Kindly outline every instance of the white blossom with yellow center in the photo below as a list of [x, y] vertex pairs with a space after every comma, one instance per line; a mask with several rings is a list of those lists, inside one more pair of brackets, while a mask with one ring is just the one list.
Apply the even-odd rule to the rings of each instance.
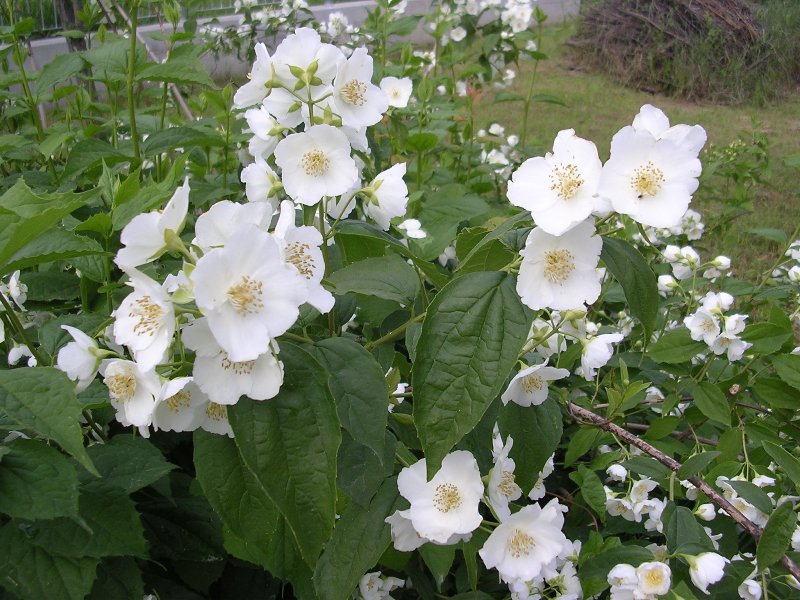
[[182, 329], [182, 338], [187, 347], [196, 352], [193, 371], [194, 382], [214, 403], [225, 405], [236, 404], [242, 395], [255, 400], [264, 400], [274, 397], [278, 392], [283, 381], [283, 364], [276, 358], [278, 349], [274, 342], [266, 352], [251, 360], [235, 362], [219, 344], [212, 333], [207, 319], [201, 317]]
[[496, 568], [502, 581], [511, 582], [516, 580], [529, 581], [541, 575], [543, 569], [572, 546], [562, 532], [564, 521], [563, 513], [566, 509], [554, 499], [543, 507], [536, 504], [527, 506], [503, 520], [489, 537], [479, 553], [487, 568]]
[[[600, 295], [600, 280], [596, 270], [602, 245], [602, 238], [596, 235], [593, 223], [585, 220], [560, 236], [551, 235], [538, 226], [527, 237], [525, 248], [519, 251], [523, 258], [517, 284], [517, 291], [524, 304], [535, 310], [549, 308], [558, 310], [583, 309], [585, 303], [592, 304]], [[529, 387], [534, 391], [535, 386], [531, 380]]]
[[403, 469], [398, 477], [398, 487], [400, 494], [410, 502], [411, 507], [401, 515], [408, 519], [419, 536], [434, 542], [444, 544], [455, 535], [470, 533], [478, 527], [482, 520], [479, 511], [479, 505], [484, 489], [477, 463], [471, 453], [464, 451], [456, 451], [447, 455], [442, 462], [442, 467], [428, 483], [426, 479], [426, 463], [424, 458], [411, 466]]
[[389, 76], [383, 78], [378, 86], [383, 90], [387, 97], [389, 106], [397, 108], [405, 108], [408, 104], [412, 93], [413, 87], [412, 80], [408, 77], [399, 78], [395, 77]]
[[279, 244], [274, 237], [252, 223], [246, 223], [234, 230], [224, 247], [212, 249], [198, 261], [191, 275], [197, 306], [208, 319], [208, 326], [218, 344], [227, 354], [230, 361], [237, 363], [254, 360], [269, 351], [272, 340], [287, 331], [294, 323], [299, 315], [299, 308], [308, 298], [306, 282], [295, 267], [285, 262]]
[[555, 140], [552, 153], [526, 160], [513, 174], [509, 182], [507, 195], [512, 204], [530, 211], [535, 224], [551, 235], [559, 236], [585, 220], [597, 209], [596, 193], [602, 167], [595, 144], [576, 135], [573, 129], [559, 131]]
[[358, 170], [355, 162], [351, 155], [351, 147], [347, 137], [342, 131], [329, 125], [315, 125], [300, 133], [291, 134], [279, 142], [274, 153], [276, 164], [281, 168], [281, 177], [285, 191], [294, 201], [307, 205], [314, 205], [326, 196], [337, 196], [343, 194], [354, 184], [358, 177]]
[[135, 362], [124, 360], [107, 360], [101, 364], [100, 372], [103, 377], [103, 381], [108, 389], [111, 404], [116, 410], [116, 419], [124, 426], [136, 426], [145, 432], [152, 420], [152, 416], [161, 391], [161, 383], [158, 376], [154, 370], [144, 370]]
[[527, 367], [514, 376], [501, 397], [502, 403], [507, 404], [510, 400], [524, 407], [540, 405], [547, 399], [549, 381], [557, 380], [569, 376], [569, 370], [557, 368], [547, 366], [547, 361], [540, 364]]
[[656, 561], [641, 563], [636, 569], [636, 573], [638, 580], [638, 588], [641, 593], [646, 595], [655, 596], [664, 595], [668, 593], [671, 585], [671, 572], [670, 568], [667, 564]]
[[325, 265], [323, 255], [320, 248], [323, 242], [322, 236], [315, 227], [307, 226], [296, 226], [295, 221], [296, 213], [295, 206], [289, 201], [282, 201], [280, 208], [280, 215], [273, 234], [280, 245], [286, 262], [294, 266], [306, 282], [308, 297], [308, 303], [321, 313], [328, 313], [334, 306], [334, 297], [329, 291], [322, 287], [321, 282], [325, 272]]
[[135, 290], [125, 298], [113, 314], [115, 319], [113, 327], [115, 343], [127, 346], [142, 369], [149, 370], [165, 360], [175, 331], [175, 316], [172, 302], [169, 295], [162, 285], [133, 268], [124, 270], [129, 278], [128, 284]]
[[356, 48], [347, 61], [341, 64], [333, 84], [334, 111], [341, 117], [343, 125], [355, 128], [374, 125], [379, 122], [389, 106], [389, 101], [384, 91], [371, 82], [373, 71], [373, 61], [365, 48]]
[[640, 224], [663, 228], [670, 228], [679, 225], [688, 208], [692, 195], [697, 188], [701, 168], [698, 153], [705, 140], [705, 132], [700, 128], [677, 126], [668, 133], [651, 112], [646, 111], [646, 116], [639, 115], [633, 126], [624, 127], [612, 139], [610, 157], [603, 167], [598, 188], [599, 196], [609, 202], [613, 210], [629, 216]]

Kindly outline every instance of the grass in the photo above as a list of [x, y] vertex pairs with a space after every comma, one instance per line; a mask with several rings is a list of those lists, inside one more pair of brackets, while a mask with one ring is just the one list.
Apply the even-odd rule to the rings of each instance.
[[[782, 101], [759, 107], [743, 105], [727, 106], [688, 101], [626, 88], [604, 75], [579, 68], [571, 58], [567, 42], [575, 30], [574, 22], [545, 28], [541, 48], [550, 58], [539, 64], [535, 93], [554, 95], [562, 99], [567, 106], [539, 103], [532, 106], [527, 135], [529, 145], [537, 146], [541, 154], [552, 149], [552, 142], [559, 130], [573, 128], [577, 135], [595, 141], [602, 159], [607, 159], [611, 137], [622, 127], [628, 125], [643, 104], [648, 103], [663, 109], [673, 123], [700, 124], [707, 130], [709, 143], [722, 147], [740, 138], [752, 140], [754, 132], [762, 132], [768, 136], [771, 161], [764, 184], [754, 189], [754, 211], [738, 219], [725, 239], [717, 238], [704, 239], [708, 259], [719, 252], [732, 256], [735, 274], [744, 275], [763, 271], [773, 263], [783, 248], [778, 244], [747, 233], [753, 228], [776, 228], [791, 235], [800, 220], [800, 195], [797, 184], [800, 171], [786, 165], [782, 158], [800, 152], [800, 100]], [[478, 122], [482, 127], [496, 121], [506, 126], [508, 133], [519, 133], [523, 110], [520, 103], [493, 104], [491, 93], [481, 99], [478, 108]], [[703, 200], [702, 187], [696, 195], [692, 207], [703, 215], [707, 228], [713, 225], [720, 208], [719, 201]], [[532, 72], [532, 63], [523, 63], [511, 91], [525, 96]]]

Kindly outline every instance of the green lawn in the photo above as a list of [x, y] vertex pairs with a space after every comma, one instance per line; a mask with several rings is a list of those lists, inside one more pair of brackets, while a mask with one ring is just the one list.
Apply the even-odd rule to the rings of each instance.
[[[756, 270], [760, 271], [772, 264], [780, 251], [778, 244], [755, 238], [748, 230], [756, 227], [781, 229], [790, 235], [800, 221], [800, 191], [797, 186], [800, 171], [787, 167], [782, 158], [800, 152], [800, 96], [765, 107], [731, 106], [697, 103], [626, 88], [600, 73], [591, 72], [578, 65], [567, 43], [574, 30], [574, 24], [566, 24], [545, 28], [542, 50], [551, 57], [539, 65], [535, 93], [551, 94], [563, 99], [567, 106], [539, 103], [534, 105], [529, 119], [528, 143], [540, 146], [543, 151], [552, 149], [552, 140], [560, 129], [574, 128], [577, 135], [595, 141], [603, 159], [608, 157], [610, 139], [616, 131], [631, 122], [641, 105], [649, 102], [665, 111], [672, 123], [700, 124], [706, 129], [710, 143], [723, 147], [741, 136], [749, 140], [755, 131], [768, 135], [771, 165], [766, 177], [767, 186], [759, 186], [755, 192], [753, 213], [740, 218], [726, 240], [713, 237], [702, 242], [709, 247], [705, 255], [724, 252], [733, 258], [734, 271], [740, 274]], [[497, 121], [506, 126], [509, 133], [518, 133], [522, 122], [522, 107], [520, 103], [493, 104], [491, 95], [486, 95], [479, 106], [479, 122], [482, 126]], [[701, 212], [708, 228], [719, 211], [719, 202], [704, 201], [701, 188], [692, 207]], [[511, 91], [521, 95], [526, 95], [533, 63], [523, 63]]]

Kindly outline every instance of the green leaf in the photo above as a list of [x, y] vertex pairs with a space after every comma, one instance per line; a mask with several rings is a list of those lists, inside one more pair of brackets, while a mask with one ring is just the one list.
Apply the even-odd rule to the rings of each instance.
[[414, 420], [426, 457], [429, 477], [438, 470], [444, 457], [460, 439], [477, 425], [487, 408], [500, 392], [525, 342], [533, 316], [521, 303], [516, 293], [514, 278], [504, 273], [469, 273], [449, 283], [436, 296], [429, 307], [416, 350], [416, 361], [412, 370], [412, 383], [414, 391]]
[[90, 138], [77, 143], [71, 150], [64, 168], [63, 176], [69, 178], [73, 177], [92, 167], [98, 166], [103, 162], [108, 165], [112, 165], [121, 162], [130, 160], [130, 157], [118, 150], [111, 144], [104, 140], [94, 138]]
[[773, 377], [758, 377], [750, 390], [758, 401], [775, 409], [785, 409], [796, 410], [800, 405], [800, 398], [798, 398], [797, 389], [787, 384], [780, 379]]
[[794, 355], [780, 355], [772, 358], [772, 364], [781, 380], [796, 389], [800, 390], [800, 356]]
[[100, 480], [83, 476], [84, 483], [91, 482], [94, 486], [112, 490], [120, 490], [128, 494], [143, 488], [155, 482], [175, 468], [175, 466], [167, 462], [161, 452], [148, 440], [140, 437], [134, 438], [126, 434], [121, 434], [111, 438], [106, 444], [96, 444], [88, 448], [88, 454], [101, 476]]
[[484, 246], [499, 238], [515, 228], [518, 225], [529, 222], [531, 218], [529, 211], [525, 211], [509, 218], [487, 234], [475, 244], [472, 247], [466, 256], [461, 259], [461, 264], [469, 264], [472, 260], [474, 255], [483, 250]]
[[36, 80], [36, 89], [35, 96], [37, 100], [43, 95], [49, 92], [51, 88], [58, 84], [63, 82], [77, 74], [83, 69], [84, 63], [79, 54], [68, 52], [68, 53], [57, 55], [47, 64], [40, 71]]
[[64, 217], [83, 205], [97, 193], [93, 191], [81, 194], [59, 193], [39, 195], [31, 191], [21, 178], [0, 199], [0, 265], [6, 263], [14, 254], [55, 225]]
[[763, 489], [748, 481], [728, 480], [725, 483], [735, 490], [736, 493], [765, 514], [769, 514], [773, 509], [773, 504], [771, 498]]
[[662, 513], [663, 531], [668, 549], [672, 552], [677, 552], [679, 548], [690, 554], [698, 554], [704, 551], [714, 551], [713, 543], [690, 509], [682, 506], [678, 506], [673, 502], [669, 502]]
[[156, 81], [180, 84], [194, 84], [214, 88], [214, 83], [208, 74], [204, 65], [199, 59], [187, 56], [183, 56], [177, 59], [171, 59], [159, 64], [148, 64], [135, 75], [135, 81]]
[[336, 511], [336, 457], [341, 437], [335, 404], [328, 390], [323, 369], [310, 354], [295, 345], [284, 342], [281, 346], [280, 358], [285, 366], [284, 382], [278, 396], [266, 402], [242, 401], [229, 408], [229, 417], [240, 453], [245, 463], [284, 516], [293, 533], [306, 564], [313, 566], [333, 529]]
[[383, 458], [388, 410], [388, 390], [383, 371], [372, 355], [360, 345], [348, 338], [339, 337], [318, 341], [314, 347], [315, 357], [326, 370], [329, 376], [328, 384], [336, 405], [337, 414], [343, 428], [351, 435], [354, 440], [372, 450], [381, 463]]
[[420, 282], [416, 272], [401, 258], [394, 254], [370, 258], [353, 263], [331, 274], [328, 279], [335, 287], [334, 291], [338, 296], [351, 292], [364, 294], [398, 302], [403, 305], [411, 305], [419, 291]]
[[21, 428], [30, 430], [55, 441], [92, 473], [97, 473], [83, 445], [83, 438], [79, 422], [81, 415], [81, 407], [76, 397], [73, 382], [69, 380], [63, 372], [51, 367], [37, 367], [0, 371], [0, 402], [11, 421]]
[[730, 426], [731, 418], [731, 407], [724, 393], [717, 387], [706, 380], [691, 386], [688, 391], [693, 397], [693, 404], [708, 418], [727, 427]]
[[692, 340], [688, 329], [682, 327], [677, 329], [667, 332], [648, 348], [647, 354], [650, 359], [657, 363], [664, 364], [674, 364], [688, 362], [699, 353], [707, 349], [707, 347], [705, 343]]
[[448, 276], [434, 265], [427, 261], [422, 259], [400, 242], [386, 233], [372, 225], [361, 221], [347, 220], [339, 223], [336, 229], [337, 238], [346, 237], [366, 238], [372, 240], [379, 240], [413, 261], [416, 265], [437, 288], [443, 286], [448, 280]]
[[778, 352], [781, 348], [793, 335], [791, 330], [769, 322], [761, 322], [748, 325], [742, 333], [741, 338], [753, 345], [747, 352], [755, 354], [773, 354]]
[[164, 559], [210, 563], [222, 560], [226, 557], [223, 547], [221, 525], [212, 508], [204, 496], [174, 496], [141, 502], [142, 518], [150, 548], [150, 556], [155, 559]]
[[409, 152], [422, 152], [430, 150], [436, 147], [440, 141], [436, 134], [427, 132], [411, 134], [406, 140], [406, 147]]
[[680, 479], [687, 479], [701, 472], [712, 463], [715, 459], [721, 455], [721, 452], [715, 451], [707, 451], [692, 456], [685, 461], [677, 473], [677, 474]]
[[395, 478], [387, 478], [383, 483], [366, 509], [355, 503], [351, 502], [338, 520], [332, 536], [318, 562], [314, 574], [314, 584], [320, 600], [348, 600], [363, 575], [373, 567], [391, 543], [390, 529], [385, 520], [394, 510], [399, 495]]
[[592, 427], [579, 428], [572, 436], [567, 447], [564, 462], [565, 467], [572, 465], [576, 460], [591, 450], [600, 434], [600, 430]]
[[61, 228], [52, 228], [33, 240], [10, 257], [7, 263], [0, 268], [0, 275], [10, 273], [16, 270], [27, 268], [38, 264], [82, 256], [107, 254], [99, 243], [93, 239], [79, 235]]
[[525, 465], [525, 469], [518, 469], [515, 475], [517, 484], [524, 490], [529, 491], [537, 482], [539, 474], [546, 462], [556, 449], [561, 439], [563, 430], [563, 420], [559, 404], [554, 399], [547, 399], [543, 404], [536, 406], [524, 407], [512, 402], [500, 409], [499, 429], [504, 436], [510, 436], [515, 440], [510, 453], [516, 464]]
[[337, 456], [337, 484], [342, 491], [349, 496], [350, 500], [366, 508], [384, 479], [391, 475], [394, 465], [394, 459], [397, 442], [396, 438], [389, 432], [385, 431], [385, 444], [383, 456], [379, 456], [372, 450], [366, 446], [354, 440], [348, 432], [344, 431], [342, 435], [342, 441]]
[[142, 600], [144, 593], [144, 586], [141, 573], [135, 559], [131, 557], [107, 557], [102, 560], [97, 569], [97, 577], [88, 600]]
[[26, 272], [21, 275], [21, 281], [28, 287], [27, 302], [49, 302], [55, 300], [72, 300], [80, 298], [80, 280], [74, 273], [58, 271], [59, 272], [45, 271], [41, 272]]
[[0, 527], [0, 548], [4, 548], [0, 555], [0, 581], [7, 590], [22, 600], [83, 600], [90, 591], [94, 580], [98, 559], [83, 557], [79, 558], [59, 556], [51, 553], [48, 549], [34, 545], [31, 540], [19, 527], [17, 523], [12, 521]]
[[208, 147], [224, 146], [224, 140], [217, 132], [211, 129], [188, 126], [179, 126], [161, 130], [148, 137], [142, 144], [142, 151], [145, 156], [155, 156], [178, 147], [186, 148], [195, 146]]
[[[113, 40], [107, 40], [101, 44], [96, 44], [90, 49], [82, 53], [83, 58], [100, 73], [100, 78], [119, 81], [123, 81], [128, 71], [128, 60], [130, 41], [121, 37]], [[146, 51], [138, 44], [136, 62], [146, 60]]]
[[441, 593], [441, 587], [444, 580], [449, 574], [455, 559], [455, 546], [425, 544], [417, 550], [433, 576], [437, 588]]
[[284, 551], [279, 552], [280, 559], [273, 558], [271, 550], [278, 525], [283, 519], [278, 510], [241, 458], [234, 441], [227, 437], [196, 430], [194, 434], [194, 462], [198, 479], [209, 502], [226, 527], [242, 542], [237, 556], [266, 568], [277, 576], [285, 576]]
[[647, 340], [654, 330], [659, 308], [659, 298], [656, 277], [652, 270], [639, 252], [627, 242], [616, 238], [604, 237], [601, 258], [615, 279], [621, 284], [632, 316], [641, 323]]
[[578, 469], [580, 493], [590, 508], [603, 520], [605, 519], [606, 509], [606, 494], [602, 482], [596, 473], [582, 465], [579, 465]]
[[670, 476], [671, 470], [653, 458], [642, 456], [633, 456], [633, 457], [620, 463], [627, 469], [636, 473], [655, 479], [663, 479]]
[[427, 234], [425, 238], [410, 241], [410, 245], [421, 258], [427, 260], [435, 259], [455, 240], [458, 227], [462, 222], [467, 222], [488, 212], [489, 208], [485, 201], [479, 196], [468, 193], [462, 184], [448, 184], [431, 193], [426, 195], [418, 218]]
[[469, 272], [482, 271], [496, 271], [501, 269], [513, 261], [516, 254], [498, 239], [494, 239], [481, 247], [478, 251], [471, 255], [470, 260], [464, 263], [460, 263], [457, 273], [461, 274]]
[[752, 228], [747, 230], [747, 233], [753, 234], [768, 240], [774, 241], [780, 243], [786, 243], [788, 240], [788, 236], [786, 232], [780, 229], [772, 228]]
[[800, 461], [782, 447], [765, 440], [762, 444], [766, 451], [780, 467], [794, 484], [796, 489], [800, 492]]
[[108, 491], [92, 486], [88, 486], [81, 490], [79, 501], [79, 521], [64, 517], [43, 521], [36, 521], [34, 531], [31, 537], [33, 544], [46, 549], [50, 553], [70, 557], [76, 556], [98, 558], [109, 556], [123, 556], [130, 555], [144, 558], [147, 554], [142, 525], [135, 504], [127, 494], [121, 491]]
[[78, 516], [78, 480], [76, 470], [69, 460], [57, 450], [37, 440], [17, 439], [2, 448], [7, 452], [0, 463], [0, 511], [14, 518], [31, 519], [48, 519], [63, 516]]
[[779, 561], [785, 554], [788, 548], [797, 523], [797, 519], [792, 502], [784, 502], [775, 509], [770, 516], [766, 526], [757, 546], [756, 557], [759, 569], [763, 571]]

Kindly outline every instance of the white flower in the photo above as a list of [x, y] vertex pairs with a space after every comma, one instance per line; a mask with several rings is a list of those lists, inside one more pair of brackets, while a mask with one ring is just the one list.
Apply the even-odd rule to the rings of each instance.
[[658, 139], [668, 139], [674, 142], [682, 149], [697, 156], [705, 143], [707, 138], [705, 130], [699, 125], [690, 126], [681, 124], [670, 127], [669, 120], [661, 110], [651, 105], [647, 104], [641, 107], [640, 111], [634, 119], [632, 126], [636, 130], [646, 130]]
[[279, 177], [266, 162], [261, 157], [256, 157], [254, 161], [243, 169], [240, 175], [240, 179], [245, 185], [245, 194], [249, 202], [263, 202], [268, 203], [273, 211], [277, 208], [277, 193], [282, 185]]
[[237, 90], [233, 98], [234, 107], [241, 108], [253, 105], [262, 101], [266, 96], [268, 91], [265, 84], [272, 78], [272, 63], [266, 46], [262, 43], [257, 43], [255, 46], [256, 59], [249, 74], [249, 81]]
[[546, 488], [544, 484], [545, 479], [554, 472], [554, 454], [548, 458], [539, 474], [537, 480], [531, 490], [528, 494], [528, 498], [532, 500], [538, 500], [542, 498], [546, 495]]
[[669, 591], [671, 583], [671, 571], [668, 565], [661, 562], [644, 562], [636, 568], [639, 589], [643, 594], [658, 595], [665, 595]]
[[705, 521], [710, 521], [714, 519], [716, 515], [716, 511], [715, 506], [711, 503], [704, 503], [699, 506], [695, 509], [694, 514], [699, 518]]
[[200, 423], [200, 428], [211, 433], [233, 437], [233, 432], [228, 420], [227, 411], [227, 407], [210, 401], [202, 412], [203, 419]]
[[622, 482], [627, 479], [628, 472], [626, 468], [620, 464], [613, 464], [607, 468], [606, 473], [609, 477], [611, 479], [615, 481]]
[[422, 228], [420, 221], [416, 219], [407, 219], [399, 224], [398, 223], [397, 228], [405, 232], [406, 237], [414, 239], [422, 239], [428, 236], [427, 234]]
[[162, 211], [155, 211], [135, 216], [122, 230], [120, 240], [124, 247], [119, 250], [115, 259], [115, 263], [122, 268], [136, 267], [150, 262], [168, 250], [168, 237], [179, 235], [183, 227], [188, 209], [189, 191], [188, 177], [182, 186], [178, 188]]
[[453, 41], [458, 42], [462, 41], [466, 36], [467, 32], [463, 27], [457, 26], [450, 31], [450, 37]]
[[164, 361], [175, 331], [175, 315], [171, 298], [162, 285], [133, 268], [124, 269], [134, 290], [123, 300], [113, 314], [115, 320], [113, 330], [115, 342], [128, 347], [142, 370], [148, 371]]
[[295, 267], [284, 262], [279, 243], [271, 236], [252, 224], [244, 224], [234, 231], [224, 248], [215, 248], [203, 256], [197, 263], [191, 277], [194, 284], [197, 307], [207, 316], [210, 328], [216, 340], [234, 363], [254, 360], [268, 351], [272, 339], [288, 330], [299, 316], [299, 306], [307, 300], [307, 287], [305, 279], [299, 274]]
[[599, 185], [599, 194], [610, 201], [614, 211], [631, 216], [636, 221], [645, 225], [666, 228], [679, 224], [690, 203], [693, 192], [697, 189], [701, 165], [696, 155], [669, 139], [658, 139], [649, 131], [628, 126], [619, 131], [612, 139], [610, 157], [603, 167]]
[[[13, 272], [9, 279], [7, 286], [0, 282], [0, 294], [8, 295], [21, 310], [25, 310], [23, 305], [27, 298], [28, 286], [20, 281], [20, 271], [18, 270]], [[3, 312], [4, 308], [0, 306], [0, 312]]]
[[411, 96], [413, 87], [410, 77], [404, 77], [400, 79], [390, 76], [382, 78], [379, 86], [384, 92], [388, 99], [388, 105], [397, 108], [404, 108], [407, 106]]
[[479, 505], [484, 489], [477, 463], [471, 453], [464, 451], [456, 451], [447, 455], [442, 462], [441, 468], [431, 480], [427, 482], [425, 458], [402, 470], [398, 477], [398, 487], [400, 494], [410, 502], [411, 506], [404, 516], [408, 518], [419, 535], [435, 542], [446, 543], [453, 534], [469, 534], [478, 527], [483, 520], [479, 512]]
[[273, 234], [280, 244], [285, 261], [295, 266], [299, 274], [305, 279], [308, 293], [308, 303], [323, 314], [329, 312], [333, 307], [335, 301], [333, 295], [327, 290], [322, 287], [321, 282], [325, 272], [325, 264], [320, 247], [323, 242], [322, 236], [314, 226], [295, 226], [295, 206], [289, 201], [282, 201], [280, 208], [280, 215]]
[[383, 90], [371, 83], [373, 72], [373, 61], [365, 48], [357, 48], [346, 62], [341, 65], [334, 81], [333, 91], [336, 109], [345, 126], [356, 128], [373, 125], [379, 122], [389, 105], [387, 96]]
[[563, 513], [565, 509], [555, 498], [542, 508], [537, 504], [526, 506], [503, 521], [490, 535], [479, 554], [487, 568], [496, 568], [502, 580], [507, 582], [517, 579], [528, 581], [540, 575], [544, 567], [560, 555], [569, 542], [562, 532], [564, 520]]
[[382, 577], [380, 572], [366, 573], [361, 579], [358, 587], [362, 600], [385, 600], [390, 597], [390, 592], [398, 588], [404, 587], [404, 581], [398, 578], [392, 577]]
[[737, 589], [739, 596], [742, 600], [760, 600], [762, 596], [762, 589], [759, 583], [752, 579], [745, 579]]
[[276, 358], [277, 348], [272, 346], [264, 353], [251, 360], [236, 362], [231, 359], [214, 337], [208, 325], [208, 319], [202, 318], [196, 320], [182, 330], [182, 338], [187, 347], [196, 352], [193, 371], [194, 382], [213, 402], [222, 405], [236, 404], [241, 396], [246, 396], [254, 400], [264, 400], [274, 397], [278, 393], [283, 381], [283, 364]]
[[520, 371], [511, 381], [501, 397], [503, 404], [507, 404], [510, 400], [524, 407], [541, 405], [547, 399], [548, 391], [548, 382], [566, 377], [570, 374], [568, 370], [546, 366], [547, 361], [538, 365], [534, 365]]
[[530, 211], [535, 224], [551, 235], [559, 236], [586, 220], [596, 208], [595, 195], [602, 167], [595, 144], [576, 136], [573, 129], [560, 131], [555, 139], [552, 153], [526, 160], [513, 174], [509, 182], [507, 195], [512, 204]]
[[528, 236], [525, 247], [519, 252], [523, 257], [516, 288], [522, 302], [532, 309], [552, 308], [557, 310], [584, 309], [584, 303], [592, 304], [599, 296], [601, 287], [596, 270], [602, 246], [602, 237], [595, 235], [594, 225], [586, 220], [559, 237], [551, 235], [539, 227], [533, 229]]
[[368, 217], [372, 219], [384, 230], [388, 230], [392, 218], [399, 217], [405, 215], [408, 199], [408, 188], [403, 179], [406, 173], [406, 163], [398, 163], [378, 174], [366, 189], [369, 197], [364, 206], [364, 211]]
[[67, 325], [61, 325], [61, 328], [69, 333], [74, 341], [68, 343], [59, 350], [57, 357], [56, 367], [65, 372], [70, 379], [76, 382], [76, 392], [80, 393], [88, 387], [96, 375], [102, 358], [108, 352], [100, 350], [95, 340], [91, 338], [81, 330]]
[[315, 125], [300, 133], [291, 134], [279, 142], [274, 153], [276, 164], [282, 169], [282, 179], [285, 191], [294, 201], [307, 205], [314, 205], [325, 196], [336, 196], [348, 191], [358, 177], [358, 170], [354, 161], [350, 154], [350, 144], [345, 134], [340, 130], [329, 125]]
[[699, 590], [708, 595], [708, 586], [721, 580], [724, 575], [725, 565], [731, 562], [730, 560], [720, 555], [713, 552], [706, 552], [693, 557], [686, 557], [690, 567], [689, 571], [692, 582]]
[[243, 204], [225, 200], [213, 204], [210, 209], [198, 217], [195, 226], [195, 237], [192, 241], [192, 245], [196, 246], [206, 253], [215, 248], [224, 247], [234, 231], [241, 227], [245, 223], [254, 225], [260, 229], [266, 230], [270, 222], [275, 206], [269, 202], [250, 202]]
[[135, 362], [124, 360], [110, 360], [101, 364], [100, 371], [104, 378], [104, 384], [108, 387], [111, 403], [116, 411], [116, 418], [124, 426], [133, 426], [144, 428], [150, 425], [154, 409], [161, 393], [161, 383], [158, 376], [154, 370], [142, 370]]
[[[708, 292], [701, 301], [701, 306], [710, 311], [723, 312], [729, 310], [732, 306], [734, 302], [734, 297], [726, 292], [721, 292], [717, 293], [713, 292]], [[685, 247], [682, 252], [687, 249]]]
[[510, 516], [509, 502], [519, 499], [522, 494], [521, 488], [516, 484], [514, 475], [515, 461], [508, 456], [513, 444], [513, 440], [510, 435], [504, 445], [502, 439], [496, 424], [493, 439], [493, 448], [501, 447], [493, 452], [494, 467], [490, 470], [488, 485], [488, 494], [489, 504], [501, 521]]
[[492, 135], [498, 136], [503, 136], [505, 131], [504, 127], [498, 123], [492, 123], [488, 129], [488, 132]]
[[[638, 589], [638, 578], [636, 574], [636, 570], [632, 565], [622, 563], [614, 566], [609, 572], [607, 576], [607, 581], [611, 587], [611, 598], [628, 598], [633, 599], [633, 592]], [[625, 596], [626, 591], [630, 593], [630, 596]]]
[[658, 276], [657, 283], [659, 294], [666, 297], [678, 288], [679, 288], [679, 285], [673, 276], [667, 274]]
[[430, 540], [419, 536], [410, 519], [407, 515], [408, 511], [400, 511], [398, 510], [384, 520], [386, 523], [390, 524], [392, 540], [396, 550], [403, 552], [409, 552], [415, 550]]
[[209, 402], [208, 397], [197, 386], [190, 377], [181, 377], [167, 382], [162, 386], [160, 395], [152, 416], [152, 425], [155, 431], [163, 430], [180, 432], [185, 431], [195, 431], [205, 419], [205, 409]]
[[294, 89], [297, 79], [291, 72], [291, 67], [298, 68], [302, 71], [308, 71], [310, 66], [314, 71], [313, 75], [320, 79], [320, 86], [331, 85], [340, 65], [346, 60], [341, 51], [334, 45], [322, 43], [319, 35], [315, 30], [306, 27], [297, 29], [280, 43], [276, 49], [272, 59], [277, 78], [285, 84], [290, 89]]
[[700, 307], [696, 312], [684, 318], [684, 324], [690, 331], [690, 335], [693, 340], [700, 341], [704, 341], [707, 345], [711, 346], [720, 334], [719, 319], [710, 311]]
[[623, 340], [622, 334], [602, 334], [590, 339], [584, 344], [581, 359], [581, 365], [576, 372], [581, 375], [588, 381], [594, 379], [597, 369], [606, 365], [613, 354], [613, 348], [612, 344], [617, 343]]

